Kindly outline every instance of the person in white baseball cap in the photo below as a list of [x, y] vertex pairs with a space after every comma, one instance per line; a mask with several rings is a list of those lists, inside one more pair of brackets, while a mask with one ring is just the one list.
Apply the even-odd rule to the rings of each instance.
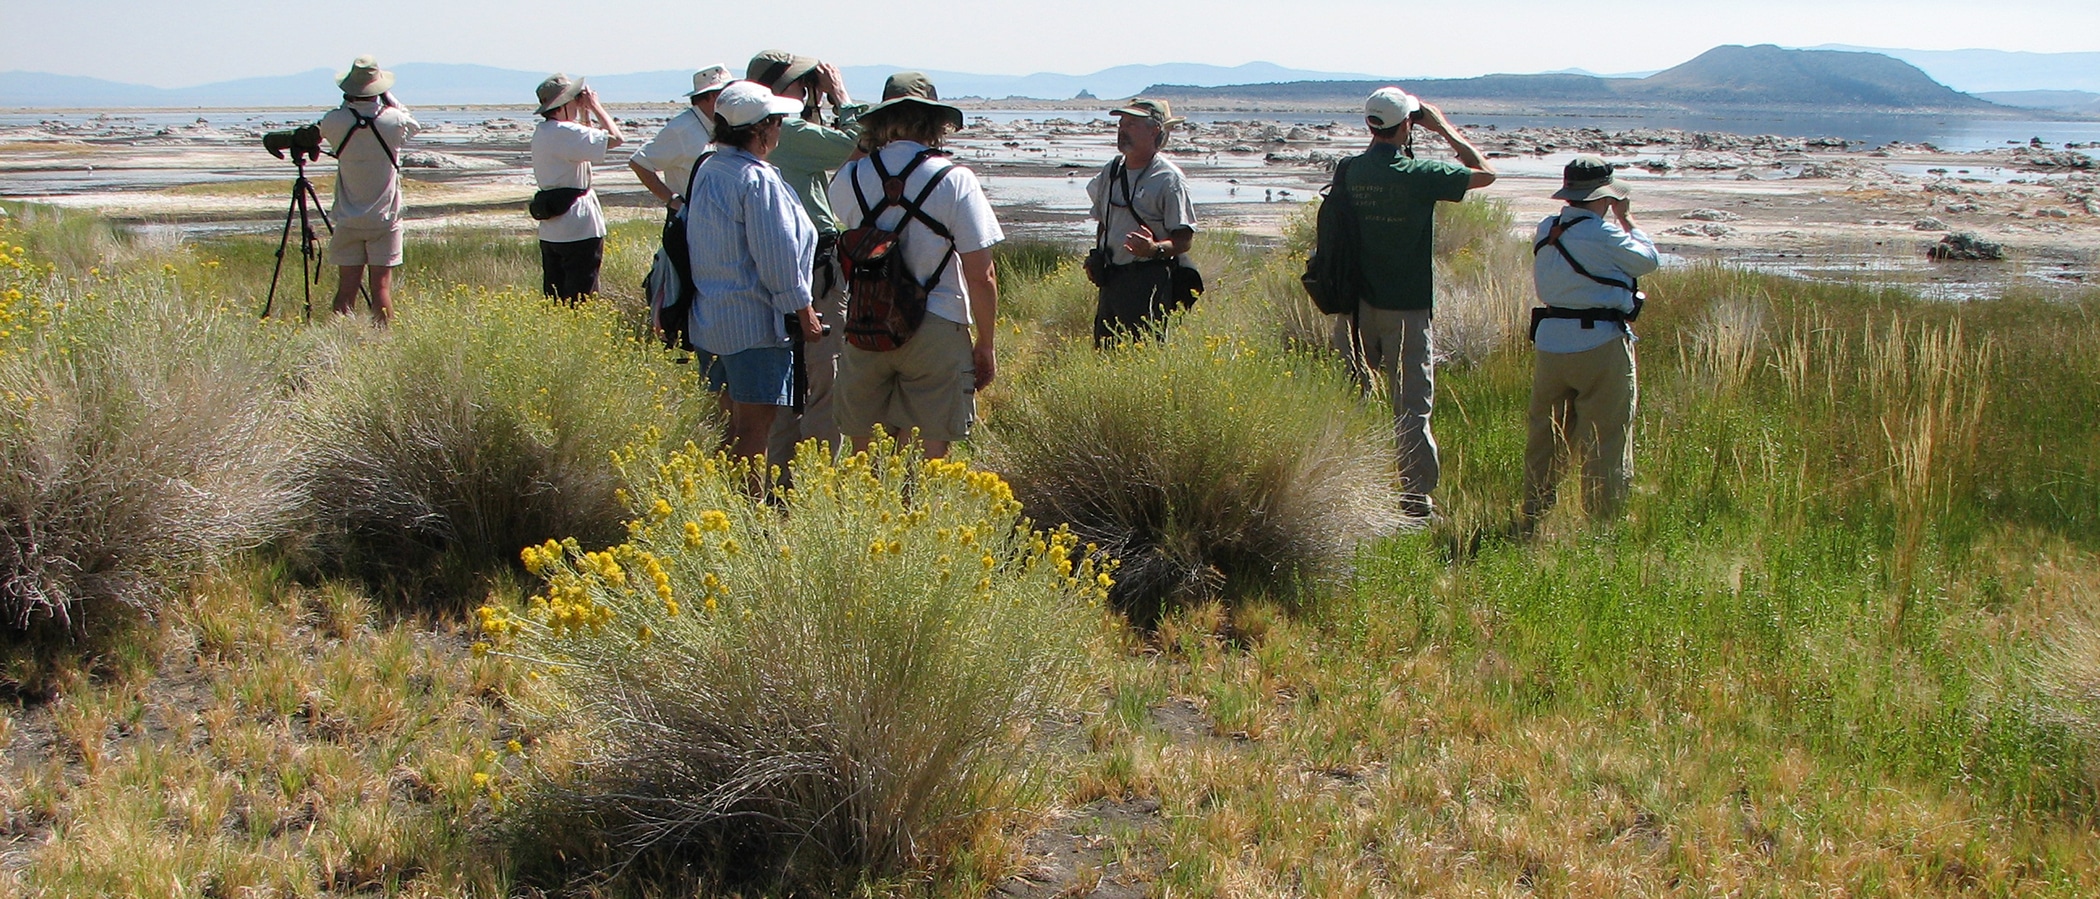
[[[802, 111], [802, 104], [749, 81], [736, 81], [723, 88], [715, 102], [714, 135], [718, 149], [699, 164], [685, 210], [690, 268], [696, 293], [689, 321], [690, 338], [697, 348], [716, 357], [708, 372], [709, 387], [726, 391], [730, 402], [729, 451], [740, 457], [764, 457], [775, 417], [793, 402], [793, 355], [787, 321], [794, 321], [804, 342], [821, 340], [824, 327], [811, 304], [812, 269], [818, 233], [797, 196], [766, 157], [779, 145], [783, 120]], [[762, 477], [751, 489], [757, 494], [767, 489]], [[770, 463], [783, 467], [791, 460], [775, 457]]]
[[[1401, 512], [1411, 518], [1428, 519], [1433, 511], [1431, 496], [1440, 478], [1440, 453], [1430, 427], [1434, 382], [1431, 330], [1434, 302], [1434, 224], [1436, 203], [1462, 201], [1468, 191], [1491, 185], [1497, 174], [1485, 158], [1437, 108], [1392, 85], [1372, 92], [1363, 105], [1372, 143], [1364, 153], [1338, 162], [1334, 190], [1346, 190], [1358, 219], [1358, 256], [1368, 290], [1356, 315], [1338, 317], [1336, 333], [1361, 372], [1381, 371], [1387, 380], [1396, 421], [1395, 440], [1403, 495]], [[1413, 132], [1417, 127], [1444, 138], [1457, 162], [1415, 158]]]

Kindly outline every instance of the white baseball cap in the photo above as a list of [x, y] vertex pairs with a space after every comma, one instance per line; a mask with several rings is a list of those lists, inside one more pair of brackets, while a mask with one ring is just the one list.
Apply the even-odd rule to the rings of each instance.
[[1417, 98], [1394, 86], [1387, 86], [1374, 91], [1365, 102], [1364, 110], [1367, 117], [1377, 123], [1379, 128], [1390, 128], [1406, 123], [1422, 106]]
[[718, 64], [704, 68], [693, 75], [693, 90], [685, 95], [688, 98], [696, 97], [711, 91], [721, 90], [732, 81], [733, 77], [726, 66]]
[[764, 86], [753, 82], [740, 80], [728, 84], [717, 97], [715, 112], [731, 127], [743, 127], [757, 123], [772, 115], [798, 115], [804, 108], [803, 101], [780, 97]]

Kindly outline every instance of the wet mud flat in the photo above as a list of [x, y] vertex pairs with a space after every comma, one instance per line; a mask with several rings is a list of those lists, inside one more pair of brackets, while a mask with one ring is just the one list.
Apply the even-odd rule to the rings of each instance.
[[[1522, 229], [1555, 210], [1560, 167], [1579, 152], [1601, 155], [1617, 164], [1634, 187], [1636, 220], [1677, 260], [1713, 259], [1810, 277], [1898, 282], [1950, 299], [1994, 295], [2012, 284], [2071, 289], [2100, 279], [2100, 171], [2092, 144], [2036, 142], [1955, 153], [1926, 144], [1859, 145], [1842, 139], [1676, 130], [1670, 128], [1466, 127], [1502, 177], [1480, 194], [1510, 202]], [[262, 150], [261, 134], [313, 120], [313, 110], [258, 110], [0, 117], [0, 196], [91, 210], [133, 225], [190, 235], [269, 230], [281, 222], [295, 169]], [[1187, 172], [1205, 230], [1231, 230], [1252, 241], [1273, 243], [1331, 176], [1334, 161], [1362, 150], [1369, 135], [1340, 117], [1248, 113], [1204, 116], [1178, 130], [1167, 152]], [[1084, 185], [1113, 153], [1113, 126], [1094, 110], [977, 110], [949, 149], [979, 173], [1011, 236], [1080, 245], [1093, 239]], [[470, 226], [530, 230], [522, 206], [532, 192], [528, 139], [537, 120], [513, 108], [416, 109], [426, 130], [401, 154], [412, 229]], [[654, 218], [655, 202], [626, 171], [624, 147], [599, 170], [597, 184], [612, 217]], [[1927, 261], [1925, 248], [1951, 232], [1970, 232], [2006, 248], [2004, 261], [1955, 264]], [[616, 109], [635, 147], [652, 135], [675, 109], [651, 106]], [[325, 158], [307, 169], [325, 194], [334, 163]], [[1425, 134], [1419, 154], [1449, 158], [1440, 142]]]

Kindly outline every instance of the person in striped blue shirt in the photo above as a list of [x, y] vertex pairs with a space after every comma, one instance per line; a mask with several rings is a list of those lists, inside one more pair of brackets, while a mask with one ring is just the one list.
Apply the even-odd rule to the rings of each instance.
[[[717, 357], [708, 374], [710, 388], [725, 391], [730, 401], [729, 448], [741, 457], [765, 456], [768, 435], [781, 407], [793, 405], [793, 363], [786, 317], [794, 315], [809, 343], [822, 339], [824, 327], [811, 304], [811, 271], [816, 245], [816, 230], [797, 195], [765, 157], [778, 145], [785, 116], [800, 112], [801, 103], [777, 97], [762, 85], [740, 80], [725, 87], [716, 99], [714, 137], [720, 149], [700, 166], [687, 202], [688, 245], [696, 296], [689, 322], [694, 345]], [[770, 459], [783, 467], [789, 459]]]

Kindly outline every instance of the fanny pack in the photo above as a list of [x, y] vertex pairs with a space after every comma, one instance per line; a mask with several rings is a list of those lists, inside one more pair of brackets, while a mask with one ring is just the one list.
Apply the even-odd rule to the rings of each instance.
[[566, 188], [548, 188], [537, 191], [533, 196], [528, 206], [528, 212], [534, 220], [544, 221], [566, 214], [582, 196], [588, 193], [588, 189]]

